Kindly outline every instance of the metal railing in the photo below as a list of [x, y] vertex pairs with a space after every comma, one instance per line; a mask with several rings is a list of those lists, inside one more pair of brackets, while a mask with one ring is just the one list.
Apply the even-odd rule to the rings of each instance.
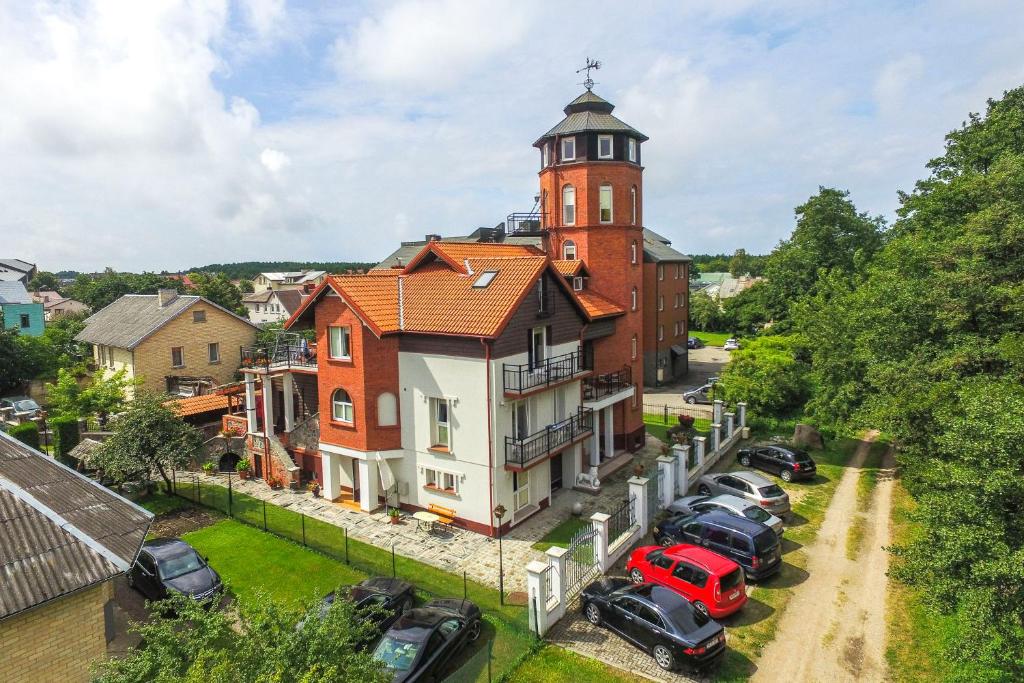
[[513, 213], [508, 215], [505, 222], [505, 230], [506, 234], [527, 233], [537, 233], [541, 232], [544, 221], [545, 214], [535, 212], [533, 213]]
[[293, 367], [310, 368], [317, 368], [317, 349], [315, 344], [288, 344], [277, 346], [273, 348], [257, 347], [241, 347], [241, 363], [243, 367], [270, 369], [288, 369]]
[[576, 414], [558, 423], [549, 425], [542, 430], [523, 438], [505, 436], [505, 446], [506, 464], [523, 466], [534, 460], [547, 456], [563, 446], [593, 432], [593, 410], [581, 407]]
[[523, 364], [503, 364], [503, 388], [506, 393], [521, 393], [539, 387], [568, 380], [586, 370], [582, 364], [582, 353], [578, 348], [577, 351], [545, 359], [538, 362]]
[[631, 369], [628, 365], [614, 372], [597, 374], [583, 380], [583, 401], [595, 401], [628, 389], [631, 385]]
[[610, 514], [608, 540], [610, 546], [623, 535], [630, 533], [631, 529], [636, 525], [635, 512], [635, 497], [631, 496]]

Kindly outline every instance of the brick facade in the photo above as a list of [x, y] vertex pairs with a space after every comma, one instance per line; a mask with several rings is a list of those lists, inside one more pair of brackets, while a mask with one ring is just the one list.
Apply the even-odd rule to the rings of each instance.
[[644, 384], [653, 387], [685, 376], [687, 369], [687, 356], [674, 354], [670, 349], [673, 345], [685, 347], [688, 335], [688, 290], [689, 264], [685, 262], [646, 262], [643, 266], [643, 278], [645, 295], [643, 306], [644, 332]]
[[91, 680], [90, 669], [94, 662], [106, 657], [106, 647], [104, 606], [113, 596], [113, 584], [109, 581], [61, 598], [0, 622], [0, 678], [7, 683], [37, 683], [43, 681], [60, 681], [64, 683], [84, 683]]

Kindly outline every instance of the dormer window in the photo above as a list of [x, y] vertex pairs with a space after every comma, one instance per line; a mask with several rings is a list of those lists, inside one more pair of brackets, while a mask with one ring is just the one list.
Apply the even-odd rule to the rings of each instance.
[[598, 135], [598, 159], [613, 159], [613, 137], [610, 135]]
[[577, 257], [577, 248], [575, 242], [572, 240], [567, 240], [563, 245], [563, 260], [575, 260]]
[[631, 162], [636, 163], [637, 159], [637, 144], [635, 138], [629, 138], [627, 147], [628, 149], [628, 160]]
[[572, 161], [576, 159], [575, 140], [574, 136], [561, 139], [561, 161]]

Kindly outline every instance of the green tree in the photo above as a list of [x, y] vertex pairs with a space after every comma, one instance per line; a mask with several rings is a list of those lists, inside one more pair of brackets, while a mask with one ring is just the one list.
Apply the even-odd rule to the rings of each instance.
[[689, 309], [690, 327], [695, 330], [704, 331], [721, 331], [729, 326], [728, 321], [717, 299], [713, 298], [703, 291], [697, 290], [690, 293]]
[[162, 478], [169, 492], [171, 486], [170, 471], [186, 465], [201, 453], [203, 442], [202, 432], [183, 421], [172, 408], [165, 405], [166, 396], [140, 392], [128, 406], [127, 410], [116, 417], [113, 423], [113, 435], [94, 451], [95, 466], [117, 483], [139, 480], [150, 482], [155, 471]]
[[[271, 681], [278, 683], [350, 682], [383, 683], [392, 678], [361, 644], [371, 636], [369, 624], [358, 618], [350, 602], [337, 599], [321, 617], [306, 618], [302, 628], [295, 627], [302, 614], [280, 608], [262, 594], [236, 603], [238, 612], [204, 608], [186, 596], [180, 594], [160, 603], [146, 622], [133, 624], [131, 628], [142, 636], [142, 645], [129, 651], [124, 657], [97, 662], [97, 683], [142, 683], [152, 681], [167, 683], [247, 683], [251, 681]], [[319, 614], [319, 602], [306, 606], [305, 614]]]
[[193, 272], [188, 275], [194, 286], [195, 293], [233, 312], [243, 316], [247, 314], [247, 310], [242, 303], [242, 292], [222, 273], [207, 273]]
[[38, 271], [35, 277], [28, 283], [28, 289], [33, 292], [45, 290], [50, 291], [54, 291], [60, 293], [60, 284], [57, 278], [53, 273], [45, 271]]
[[738, 248], [729, 261], [729, 272], [734, 277], [738, 277], [749, 272], [750, 268], [750, 258], [744, 248]]
[[728, 402], [747, 401], [750, 410], [759, 414], [786, 417], [797, 413], [807, 400], [810, 390], [808, 375], [810, 369], [805, 359], [806, 355], [796, 336], [773, 335], [748, 341], [742, 348], [732, 353], [730, 361], [722, 373], [720, 385], [724, 397]]
[[119, 273], [108, 267], [104, 272], [98, 275], [80, 274], [73, 283], [66, 288], [65, 294], [88, 305], [94, 311], [98, 311], [126, 294], [154, 294], [160, 289], [174, 289], [183, 293], [185, 288], [181, 281], [172, 279], [165, 276], [152, 273]]
[[86, 385], [82, 386], [73, 372], [67, 369], [59, 370], [56, 382], [46, 385], [50, 410], [55, 414], [72, 416], [76, 418], [99, 417], [101, 422], [105, 422], [107, 416], [119, 412], [124, 409], [128, 389], [139, 385], [139, 381], [128, 377], [124, 368], [108, 376], [100, 373], [92, 377]]

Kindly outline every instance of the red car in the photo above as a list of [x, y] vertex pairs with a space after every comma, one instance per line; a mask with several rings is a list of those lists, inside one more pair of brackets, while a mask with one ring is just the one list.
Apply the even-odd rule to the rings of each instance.
[[747, 600], [744, 573], [738, 564], [722, 556], [695, 545], [680, 544], [668, 547], [652, 546], [640, 547], [633, 552], [626, 566], [630, 580], [638, 584], [647, 582], [662, 585], [682, 595], [692, 603], [694, 608], [715, 619], [730, 615], [742, 607]]

